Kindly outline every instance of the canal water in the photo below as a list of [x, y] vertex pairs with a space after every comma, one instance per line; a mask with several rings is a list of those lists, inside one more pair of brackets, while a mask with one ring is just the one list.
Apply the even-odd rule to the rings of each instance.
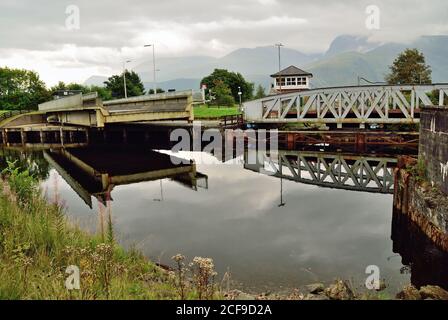
[[[393, 238], [393, 228], [401, 228], [397, 223], [393, 224], [392, 203], [394, 157], [376, 159], [369, 156], [297, 151], [283, 154], [284, 163], [278, 160], [269, 172], [269, 161], [261, 160], [256, 164], [248, 163], [247, 152], [225, 163], [211, 154], [200, 152], [183, 152], [176, 154], [176, 158], [190, 160], [173, 166], [170, 150], [151, 150], [142, 147], [137, 149], [89, 148], [30, 152], [3, 150], [3, 161], [17, 159], [40, 177], [42, 188], [49, 200], [63, 203], [70, 218], [87, 230], [97, 230], [99, 212], [109, 205], [117, 238], [123, 246], [137, 248], [154, 261], [170, 266], [172, 256], [180, 252], [190, 260], [197, 256], [213, 258], [220, 281], [226, 272], [231, 275], [232, 286], [250, 292], [282, 292], [311, 283], [322, 282], [328, 284], [337, 278], [350, 280], [356, 289], [363, 290], [368, 266], [377, 266], [390, 291], [395, 292], [411, 281], [412, 261], [408, 258], [405, 265], [397, 248], [402, 248], [407, 236], [401, 232]], [[361, 185], [349, 181], [357, 174], [361, 176]], [[325, 167], [331, 169], [324, 178]], [[426, 270], [424, 262], [419, 274]]]

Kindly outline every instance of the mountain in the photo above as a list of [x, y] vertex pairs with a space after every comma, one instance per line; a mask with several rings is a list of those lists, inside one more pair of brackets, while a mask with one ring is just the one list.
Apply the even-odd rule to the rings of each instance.
[[105, 76], [101, 76], [95, 75], [88, 78], [88, 79], [84, 81], [84, 85], [88, 85], [89, 86], [93, 85], [98, 86], [104, 86], [104, 81], [105, 81], [109, 78]]
[[[448, 55], [448, 36], [422, 36], [410, 44], [390, 43], [381, 44], [368, 42], [367, 37], [344, 35], [334, 38], [327, 51], [321, 54], [306, 54], [294, 49], [286, 48], [281, 49], [282, 66], [295, 65], [313, 73], [312, 87], [320, 87], [350, 85], [356, 85], [358, 76], [363, 77], [371, 81], [383, 81], [389, 67], [398, 54], [407, 48], [416, 48], [423, 52], [427, 62], [433, 69], [432, 77], [434, 82], [448, 82], [448, 65], [445, 60]], [[242, 73], [248, 80], [261, 85], [267, 89], [270, 85], [271, 79], [269, 75], [278, 71], [278, 53], [276, 48], [272, 46], [238, 49], [222, 57], [218, 58], [203, 56], [196, 56], [173, 58], [163, 58], [157, 59], [156, 67], [161, 70], [157, 72], [158, 86], [166, 90], [171, 89], [181, 90], [190, 89], [199, 89], [200, 81], [203, 77], [209, 74], [216, 68], [223, 68]], [[146, 88], [152, 88], [152, 60], [150, 59], [133, 68], [141, 76]], [[106, 78], [99, 76], [92, 76], [84, 83], [101, 85]]]
[[[200, 88], [200, 79], [184, 78], [179, 78], [181, 79], [177, 79], [171, 80], [158, 82], [157, 84], [157, 88], [160, 88], [166, 91], [167, 91], [171, 89], [175, 89], [176, 91], [180, 91]], [[153, 82], [151, 81], [149, 82], [143, 82], [144, 86], [147, 90], [153, 88]]]
[[408, 48], [416, 48], [422, 52], [426, 58], [426, 63], [430, 65], [433, 71], [432, 76], [433, 82], [448, 82], [448, 65], [445, 61], [448, 54], [448, 36], [424, 36], [409, 44], [387, 43], [379, 46], [366, 52], [345, 52], [328, 57], [327, 55], [318, 61], [305, 66], [306, 69], [314, 74], [313, 82], [312, 83], [314, 87], [319, 87], [349, 85], [356, 85], [358, 76], [363, 77], [373, 82], [378, 81], [384, 81], [385, 75], [389, 72], [389, 67], [400, 52]]
[[368, 37], [364, 36], [346, 35], [342, 35], [335, 38], [331, 43], [328, 50], [325, 53], [324, 57], [330, 57], [341, 53], [350, 52], [359, 52], [363, 53], [371, 50], [379, 46], [381, 44], [374, 42], [369, 42]]

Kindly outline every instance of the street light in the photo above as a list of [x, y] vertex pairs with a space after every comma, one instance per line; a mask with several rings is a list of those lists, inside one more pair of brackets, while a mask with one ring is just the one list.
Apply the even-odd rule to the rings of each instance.
[[[277, 44], [274, 45], [278, 48], [278, 61], [279, 73], [281, 70], [281, 47], [285, 46], [281, 43], [277, 43]], [[279, 88], [280, 86], [280, 94], [282, 90], [282, 78], [280, 74]]]
[[239, 105], [241, 111], [242, 103], [242, 93], [240, 85], [238, 88], [239, 101]]
[[131, 61], [132, 60], [128, 60], [123, 62], [123, 73], [124, 95], [127, 100], [127, 93], [126, 76], [126, 63], [130, 63]]
[[153, 44], [146, 44], [148, 45], [144, 45], [144, 47], [152, 47], [153, 55], [153, 85], [154, 95], [158, 94], [157, 93], [156, 74], [156, 69], [155, 52], [155, 45]]

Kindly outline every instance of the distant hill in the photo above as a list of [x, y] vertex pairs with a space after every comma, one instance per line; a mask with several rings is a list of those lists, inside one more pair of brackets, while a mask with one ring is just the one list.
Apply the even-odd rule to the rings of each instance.
[[[433, 71], [432, 77], [434, 82], [448, 82], [448, 64], [446, 60], [448, 53], [448, 36], [424, 36], [409, 44], [389, 43], [381, 44], [368, 42], [366, 37], [344, 35], [335, 38], [327, 51], [321, 54], [307, 54], [286, 47], [282, 49], [282, 66], [295, 65], [313, 73], [312, 87], [319, 87], [345, 85], [353, 85], [357, 83], [357, 77], [361, 76], [372, 81], [383, 81], [389, 66], [400, 52], [407, 48], [417, 48], [424, 53]], [[223, 68], [242, 73], [248, 80], [261, 85], [267, 89], [270, 85], [270, 75], [278, 70], [277, 50], [272, 46], [238, 49], [220, 58], [201, 56], [195, 56], [175, 58], [162, 58], [157, 60], [157, 66], [160, 70], [157, 74], [159, 86], [166, 90], [171, 89], [182, 90], [199, 88], [201, 79], [212, 72], [216, 68]], [[149, 60], [133, 68], [141, 77], [147, 88], [152, 88], [152, 60]], [[100, 85], [107, 77], [92, 76], [84, 83]]]
[[88, 79], [84, 81], [84, 85], [88, 85], [89, 86], [93, 85], [100, 86], [104, 86], [104, 80], [105, 82], [108, 78], [109, 77], [95, 75], [88, 78]]
[[328, 50], [325, 53], [324, 57], [330, 57], [339, 54], [347, 52], [357, 52], [364, 53], [373, 49], [379, 46], [379, 43], [373, 43], [368, 41], [368, 37], [364, 36], [346, 35], [342, 35], [335, 38], [330, 45]]
[[373, 81], [384, 81], [385, 75], [389, 72], [389, 67], [400, 52], [408, 48], [416, 48], [423, 52], [426, 58], [426, 62], [433, 68], [432, 76], [433, 82], [448, 82], [448, 65], [445, 60], [448, 54], [448, 36], [424, 36], [408, 45], [393, 43], [384, 44], [364, 53], [358, 52], [346, 52], [323, 58], [304, 67], [314, 74], [313, 85], [315, 87], [345, 85], [352, 85], [356, 84], [358, 75]]

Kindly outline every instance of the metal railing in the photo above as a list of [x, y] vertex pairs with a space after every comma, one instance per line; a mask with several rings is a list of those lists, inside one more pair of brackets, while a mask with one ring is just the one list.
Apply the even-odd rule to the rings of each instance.
[[273, 96], [248, 102], [244, 104], [246, 120], [258, 122], [291, 122], [314, 123], [337, 123], [340, 127], [344, 123], [415, 123], [419, 121], [418, 116], [420, 105], [434, 105], [430, 98], [438, 100], [438, 105], [442, 106], [448, 95], [448, 84], [418, 85], [377, 85], [323, 88]]
[[220, 126], [225, 128], [226, 127], [231, 127], [242, 126], [244, 123], [244, 118], [242, 114], [237, 114], [239, 115], [230, 115], [224, 116], [220, 118]]

